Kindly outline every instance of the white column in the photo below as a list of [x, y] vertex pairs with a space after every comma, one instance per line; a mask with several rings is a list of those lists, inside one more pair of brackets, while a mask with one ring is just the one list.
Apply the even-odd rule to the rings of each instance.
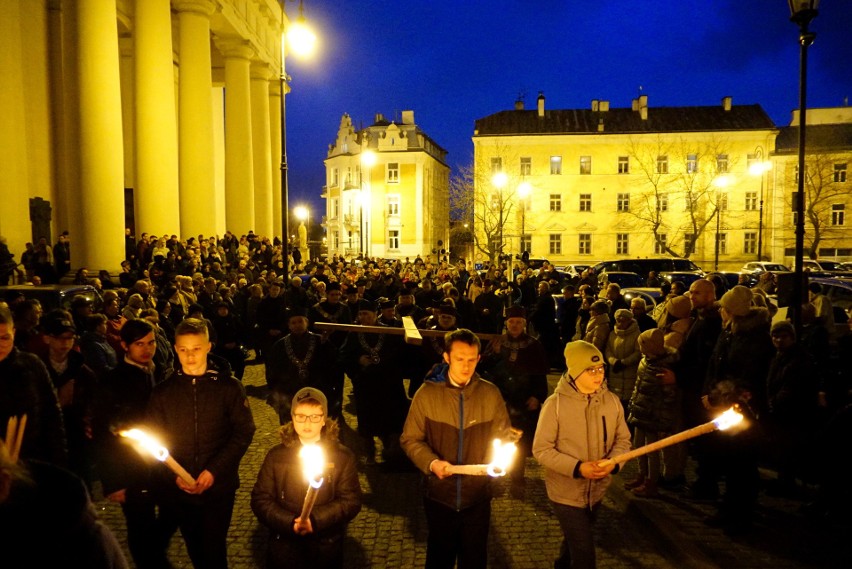
[[177, 123], [175, 95], [170, 0], [145, 0], [135, 2], [134, 50], [136, 101], [136, 182], [134, 190], [136, 208], [135, 215], [137, 231], [160, 235], [164, 233], [182, 235], [180, 229], [180, 208]]
[[254, 196], [254, 174], [252, 140], [252, 121], [250, 87], [250, 60], [254, 52], [246, 42], [238, 41], [223, 41], [218, 44], [225, 59], [225, 179], [226, 222], [227, 229], [238, 235], [246, 234], [250, 230], [254, 230], [255, 217]]
[[282, 235], [282, 207], [280, 162], [281, 158], [281, 97], [279, 80], [277, 77], [269, 83], [270, 96], [269, 101], [270, 117], [269, 128], [271, 137], [271, 152], [270, 159], [272, 183], [273, 235]]
[[178, 12], [180, 34], [179, 47], [179, 139], [180, 227], [183, 236], [212, 235], [215, 230], [216, 209], [213, 193], [214, 182], [212, 88], [210, 40], [210, 16], [216, 8], [212, 0], [173, 0], [173, 6]]
[[114, 0], [79, 0], [77, 4], [78, 26], [80, 101], [80, 153], [81, 157], [80, 184], [81, 216], [76, 232], [72, 232], [74, 268], [86, 266], [91, 270], [105, 269], [116, 272], [124, 255], [124, 238], [123, 149], [116, 4]]
[[254, 226], [256, 234], [268, 236], [271, 240], [274, 236], [273, 213], [273, 194], [270, 121], [270, 107], [269, 70], [267, 64], [254, 64], [251, 70], [251, 124], [253, 157], [255, 222]]

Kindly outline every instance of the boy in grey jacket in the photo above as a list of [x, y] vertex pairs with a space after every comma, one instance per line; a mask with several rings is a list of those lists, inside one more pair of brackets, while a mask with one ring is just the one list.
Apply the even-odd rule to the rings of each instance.
[[583, 341], [567, 343], [565, 350], [567, 370], [560, 380], [553, 395], [546, 400], [542, 408], [533, 444], [533, 455], [545, 468], [546, 489], [564, 536], [560, 554], [553, 567], [593, 569], [596, 563], [592, 527], [598, 507], [611, 481], [611, 474], [617, 471], [617, 465], [601, 466], [601, 461], [623, 454], [630, 449], [630, 435], [619, 398], [607, 390], [605, 382], [605, 368], [603, 355], [594, 345]]

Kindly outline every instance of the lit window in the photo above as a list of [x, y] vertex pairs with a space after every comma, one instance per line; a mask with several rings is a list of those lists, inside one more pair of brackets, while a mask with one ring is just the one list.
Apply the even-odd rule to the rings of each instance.
[[398, 194], [396, 194], [387, 196], [388, 213], [389, 216], [399, 216], [400, 197]]
[[591, 173], [592, 164], [591, 160], [591, 156], [580, 156], [580, 175], [590, 175]]
[[491, 173], [494, 174], [498, 173], [502, 171], [502, 157], [491, 157]]
[[728, 154], [718, 154], [717, 157], [717, 173], [724, 173], [728, 172], [729, 164]]
[[531, 157], [520, 157], [520, 176], [527, 176], [531, 175]]
[[562, 171], [562, 156], [550, 156], [550, 175], [561, 175]]
[[686, 172], [690, 174], [698, 172], [698, 158], [697, 154], [687, 154]]

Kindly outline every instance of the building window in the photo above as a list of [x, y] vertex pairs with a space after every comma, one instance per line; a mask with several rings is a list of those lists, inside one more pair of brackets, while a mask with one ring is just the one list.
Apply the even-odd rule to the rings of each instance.
[[727, 154], [718, 154], [717, 157], [717, 165], [716, 163], [718, 173], [727, 173], [729, 170], [729, 160]]
[[386, 176], [387, 183], [399, 183], [400, 176], [399, 167], [399, 163], [391, 163], [393, 162], [387, 164], [387, 178]]
[[656, 172], [659, 174], [668, 174], [669, 170], [668, 155], [662, 155], [657, 157], [657, 163]]
[[847, 181], [847, 164], [843, 163], [841, 164], [839, 163], [834, 165], [834, 182], [843, 183]]
[[550, 156], [550, 175], [561, 175], [562, 171], [562, 156]]
[[719, 251], [719, 255], [727, 254], [727, 233], [718, 233], [717, 236]]
[[668, 194], [662, 193], [657, 195], [656, 200], [656, 208], [658, 212], [664, 212], [668, 211]]
[[399, 230], [388, 230], [388, 248], [392, 250], [398, 250], [400, 246], [399, 237]]
[[346, 186], [347, 187], [351, 186], [352, 182], [352, 171], [351, 167], [347, 167], [344, 182]]
[[337, 198], [333, 198], [331, 202], [331, 213], [332, 219], [338, 219], [339, 217], [339, 199]]
[[686, 169], [687, 173], [693, 174], [698, 172], [698, 158], [697, 154], [688, 154], [687, 156]]
[[687, 193], [684, 198], [684, 212], [691, 212], [696, 210], [697, 202], [697, 197], [691, 194], [692, 193]]
[[629, 174], [629, 156], [618, 156], [618, 174]]
[[621, 255], [629, 255], [629, 235], [626, 233], [620, 233], [616, 235], [616, 254]]
[[832, 204], [832, 215], [831, 222], [832, 226], [841, 226], [845, 225], [845, 204]]
[[333, 232], [332, 235], [332, 239], [333, 249], [337, 251], [340, 247], [340, 236], [338, 232]]
[[791, 197], [792, 224], [795, 226], [798, 225], [797, 199], [799, 192], [795, 191], [797, 192], [792, 192]]
[[498, 173], [502, 171], [502, 157], [491, 157], [491, 173], [494, 174]]
[[400, 196], [397, 194], [393, 194], [391, 195], [387, 195], [387, 211], [389, 216], [399, 216]]
[[549, 234], [549, 254], [554, 255], [562, 255], [562, 233], [557, 233], [555, 234]]
[[656, 235], [655, 244], [655, 254], [665, 254], [667, 245], [667, 234], [661, 233]]
[[757, 211], [758, 196], [757, 191], [747, 191], [745, 194], [745, 211]]
[[717, 206], [719, 211], [727, 211], [728, 207], [728, 192], [723, 192], [721, 191], [717, 193]]
[[561, 211], [561, 194], [550, 194], [550, 211], [558, 212]]
[[531, 175], [531, 157], [520, 157], [520, 176], [527, 176]]
[[629, 212], [630, 208], [630, 193], [618, 193], [617, 196], [617, 212]]
[[531, 234], [526, 233], [521, 236], [520, 245], [521, 253], [526, 252], [531, 253], [531, 243], [532, 239]]
[[580, 156], [580, 175], [591, 175], [591, 156]]
[[757, 250], [757, 232], [744, 232], [744, 241], [743, 254], [755, 254]]
[[691, 233], [684, 233], [684, 254], [687, 255], [691, 254], [695, 252], [695, 235]]
[[331, 177], [330, 184], [333, 188], [339, 186], [339, 172], [338, 168], [332, 168], [331, 171]]
[[591, 234], [579, 234], [578, 251], [579, 255], [591, 255], [591, 245], [592, 243], [591, 238]]
[[582, 212], [591, 212], [592, 208], [592, 194], [580, 194], [579, 199], [579, 210]]

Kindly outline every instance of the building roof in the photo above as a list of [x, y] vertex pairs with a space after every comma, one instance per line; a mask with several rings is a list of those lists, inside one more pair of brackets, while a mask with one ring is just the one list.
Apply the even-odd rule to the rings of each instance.
[[[537, 110], [509, 110], [496, 113], [475, 121], [475, 136], [577, 134], [628, 134], [719, 131], [774, 129], [775, 125], [759, 104], [732, 106], [728, 112], [721, 106], [665, 107], [648, 107], [647, 120], [641, 119], [640, 112], [627, 108], [615, 108], [605, 111], [595, 111], [588, 109], [545, 110], [544, 117], [539, 118]], [[604, 131], [599, 131], [598, 126], [603, 119]]]
[[[812, 152], [817, 150], [837, 152], [852, 150], [852, 124], [832, 124], [810, 125], [806, 126], [806, 141], [805, 146], [806, 152]], [[790, 126], [781, 128], [776, 139], [775, 154], [792, 154], [798, 152], [799, 126]]]

